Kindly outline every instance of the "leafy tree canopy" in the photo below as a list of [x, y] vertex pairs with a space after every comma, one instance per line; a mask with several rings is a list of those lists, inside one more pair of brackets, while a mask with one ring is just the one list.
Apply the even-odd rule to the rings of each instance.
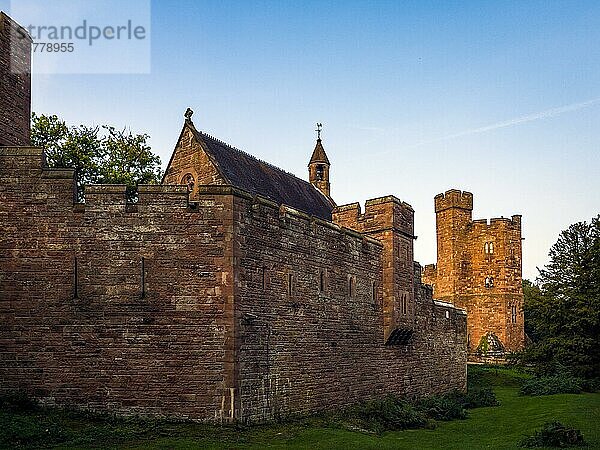
[[39, 115], [32, 113], [31, 142], [33, 146], [45, 148], [47, 162], [49, 167], [58, 168], [70, 167], [75, 169], [79, 200], [83, 200], [83, 185], [88, 184], [126, 184], [130, 194], [135, 191], [136, 184], [156, 184], [160, 182], [162, 175], [160, 158], [152, 152], [147, 142], [149, 136], [145, 134], [135, 134], [126, 129], [118, 130], [111, 126], [93, 127], [83, 126], [69, 126], [55, 115]]
[[588, 222], [580, 222], [572, 225], [561, 233], [557, 241], [552, 247], [549, 254], [550, 262], [546, 267], [540, 270], [535, 284], [525, 280], [524, 287], [526, 329], [533, 342], [523, 353], [524, 362], [533, 363], [540, 372], [550, 372], [561, 366], [568, 368], [576, 375], [588, 377], [600, 377], [600, 215]]

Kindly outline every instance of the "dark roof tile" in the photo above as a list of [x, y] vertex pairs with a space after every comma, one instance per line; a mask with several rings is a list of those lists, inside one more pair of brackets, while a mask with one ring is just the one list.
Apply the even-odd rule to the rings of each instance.
[[215, 162], [222, 173], [233, 186], [251, 193], [264, 196], [280, 204], [284, 204], [319, 218], [331, 221], [331, 212], [334, 206], [329, 199], [311, 184], [277, 167], [252, 156], [192, 127], [196, 137]]

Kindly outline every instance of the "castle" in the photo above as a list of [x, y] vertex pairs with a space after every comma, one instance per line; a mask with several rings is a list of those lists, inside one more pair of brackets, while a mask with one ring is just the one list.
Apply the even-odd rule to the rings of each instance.
[[468, 341], [469, 351], [473, 356], [494, 357], [503, 357], [507, 351], [520, 350], [524, 345], [524, 334], [522, 276], [521, 216], [513, 215], [510, 219], [503, 218], [472, 220], [473, 196], [470, 192], [451, 190], [435, 197], [437, 248], [437, 265], [426, 265], [423, 272], [423, 282], [433, 286], [435, 298], [455, 305], [466, 310], [468, 315]]
[[339, 407], [390, 394], [412, 397], [466, 388], [467, 322], [465, 311], [448, 302], [433, 299], [431, 287], [421, 283], [421, 266], [413, 260], [413, 208], [392, 195], [367, 201], [363, 211], [358, 203], [338, 207], [330, 196], [329, 160], [319, 137], [310, 159], [308, 182], [237, 149], [197, 129], [189, 110], [161, 185], [138, 185], [138, 202], [128, 203], [125, 185], [85, 186], [85, 203], [78, 203], [73, 169], [48, 169], [42, 149], [29, 147], [29, 76], [14, 77], [5, 62], [9, 40], [17, 25], [2, 14], [0, 85], [4, 118], [0, 126], [0, 307], [3, 327], [0, 351], [0, 391], [22, 389], [48, 403], [130, 414], [140, 414], [210, 421], [259, 421]]

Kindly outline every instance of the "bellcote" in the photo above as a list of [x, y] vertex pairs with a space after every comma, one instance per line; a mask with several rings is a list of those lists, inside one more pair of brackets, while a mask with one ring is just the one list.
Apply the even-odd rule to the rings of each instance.
[[310, 183], [322, 192], [326, 197], [330, 198], [330, 190], [329, 173], [330, 163], [323, 146], [320, 136], [321, 128], [321, 124], [317, 124], [317, 129], [318, 135], [315, 147], [308, 165], [309, 171], [309, 179]]

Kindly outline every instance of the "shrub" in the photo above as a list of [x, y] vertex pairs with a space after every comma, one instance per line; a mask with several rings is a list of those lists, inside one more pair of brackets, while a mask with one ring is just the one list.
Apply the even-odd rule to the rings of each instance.
[[526, 437], [520, 442], [519, 446], [528, 448], [537, 447], [556, 447], [561, 448], [582, 446], [586, 445], [583, 436], [579, 430], [564, 425], [557, 421], [545, 423], [542, 428], [533, 435]]
[[0, 396], [0, 411], [22, 412], [26, 412], [33, 411], [38, 407], [37, 401], [28, 396], [24, 391], [13, 391]]
[[446, 394], [448, 395], [431, 396], [421, 400], [418, 404], [418, 408], [426, 414], [426, 416], [432, 419], [446, 421], [457, 419], [464, 419], [467, 417], [467, 413], [464, 408], [464, 401], [455, 394]]
[[371, 430], [378, 432], [409, 429], [410, 428], [422, 428], [428, 426], [429, 422], [426, 415], [407, 402], [396, 398], [391, 395], [382, 400], [375, 400], [367, 402], [356, 407], [349, 411], [349, 416], [358, 418], [362, 425]]
[[499, 404], [494, 391], [490, 388], [481, 388], [477, 389], [468, 390], [467, 395], [463, 394], [464, 398], [463, 403], [464, 408], [471, 409], [475, 408], [484, 407], [498, 406]]
[[0, 448], [31, 447], [38, 448], [42, 446], [47, 446], [59, 444], [68, 440], [68, 434], [61, 426], [45, 418], [38, 419], [27, 415], [23, 416], [12, 414], [0, 413], [0, 426], [2, 430], [0, 434]]
[[581, 393], [583, 389], [584, 384], [583, 380], [566, 373], [559, 373], [551, 376], [537, 377], [526, 380], [522, 385], [520, 389], [520, 395], [526, 395], [533, 396], [548, 395], [564, 393]]

